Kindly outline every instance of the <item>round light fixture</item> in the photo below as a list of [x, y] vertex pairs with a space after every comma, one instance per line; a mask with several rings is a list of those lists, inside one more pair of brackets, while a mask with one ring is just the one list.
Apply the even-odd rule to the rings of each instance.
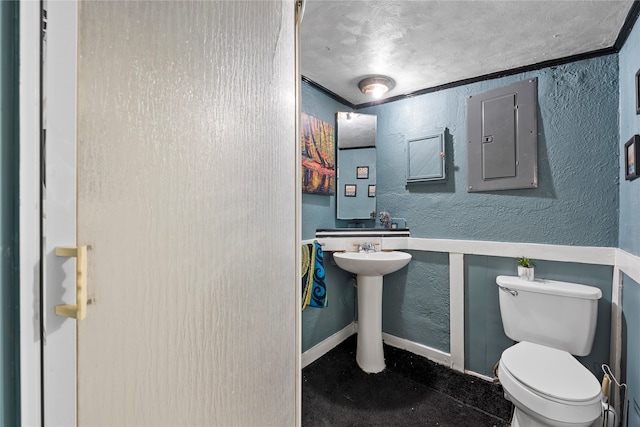
[[390, 90], [395, 86], [395, 81], [389, 77], [380, 75], [374, 75], [376, 76], [371, 76], [364, 79], [359, 82], [358, 85], [363, 94], [370, 94], [375, 98], [379, 98]]

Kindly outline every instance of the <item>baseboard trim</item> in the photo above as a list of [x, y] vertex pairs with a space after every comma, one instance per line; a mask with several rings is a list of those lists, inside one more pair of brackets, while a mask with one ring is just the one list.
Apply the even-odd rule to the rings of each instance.
[[[383, 341], [387, 344], [391, 346], [405, 350], [428, 359], [441, 365], [445, 366], [450, 369], [455, 370], [451, 365], [452, 361], [450, 354], [430, 347], [385, 333], [383, 333]], [[483, 380], [489, 382], [493, 382], [493, 378], [465, 369], [463, 373]]]
[[[451, 355], [445, 352], [383, 332], [382, 336], [385, 344], [401, 349], [426, 358], [434, 362], [452, 369], [451, 364]], [[357, 322], [353, 322], [341, 330], [304, 352], [301, 357], [301, 363], [302, 369], [312, 363], [337, 346], [352, 335], [357, 334]], [[468, 370], [464, 370], [464, 373], [489, 382], [493, 382], [493, 378]]]
[[485, 381], [493, 383], [494, 382], [494, 378], [468, 370], [464, 370], [464, 373], [471, 376], [481, 379]]
[[434, 362], [445, 366], [451, 368], [451, 354], [414, 342], [382, 332], [383, 341], [388, 345], [408, 351], [426, 358]]
[[337, 346], [350, 336], [356, 333], [356, 326], [354, 321], [341, 330], [330, 336], [303, 353], [301, 357], [301, 367], [304, 368]]

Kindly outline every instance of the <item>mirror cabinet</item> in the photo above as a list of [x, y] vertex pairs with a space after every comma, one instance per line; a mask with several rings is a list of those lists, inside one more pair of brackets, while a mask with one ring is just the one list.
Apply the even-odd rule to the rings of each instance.
[[410, 183], [432, 181], [440, 181], [446, 179], [445, 168], [445, 129], [438, 129], [406, 137], [406, 180], [408, 184]]
[[336, 116], [337, 132], [337, 177], [336, 182], [337, 218], [345, 220], [367, 220], [376, 218], [376, 150], [377, 116], [350, 112], [338, 112]]

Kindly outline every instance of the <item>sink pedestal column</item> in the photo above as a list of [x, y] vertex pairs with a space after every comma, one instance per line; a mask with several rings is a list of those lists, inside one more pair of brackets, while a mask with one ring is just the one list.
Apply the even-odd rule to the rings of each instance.
[[382, 336], [382, 300], [383, 276], [371, 276], [357, 275], [358, 327], [356, 360], [361, 369], [368, 373], [377, 373], [382, 371], [385, 367]]

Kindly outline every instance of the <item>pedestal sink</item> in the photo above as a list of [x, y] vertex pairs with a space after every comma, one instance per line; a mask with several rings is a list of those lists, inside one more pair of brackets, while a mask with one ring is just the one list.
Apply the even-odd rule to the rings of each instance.
[[407, 253], [398, 251], [386, 252], [334, 252], [333, 257], [337, 265], [341, 268], [357, 275], [358, 297], [358, 328], [356, 361], [362, 370], [369, 373], [377, 373], [385, 369], [382, 336], [382, 299], [383, 275], [397, 271], [409, 263], [411, 255]]

